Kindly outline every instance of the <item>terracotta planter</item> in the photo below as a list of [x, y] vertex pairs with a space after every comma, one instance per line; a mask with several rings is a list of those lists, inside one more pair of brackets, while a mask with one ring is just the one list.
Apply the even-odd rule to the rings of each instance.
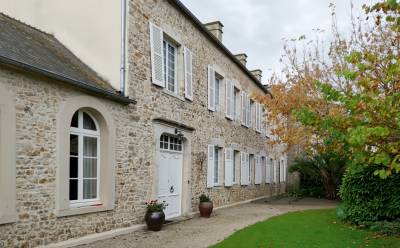
[[150, 212], [148, 211], [145, 216], [145, 219], [148, 230], [155, 231], [160, 231], [163, 225], [165, 220], [165, 216], [164, 212]]
[[199, 207], [200, 216], [205, 218], [209, 218], [212, 212], [213, 208], [213, 203], [211, 202], [200, 202]]

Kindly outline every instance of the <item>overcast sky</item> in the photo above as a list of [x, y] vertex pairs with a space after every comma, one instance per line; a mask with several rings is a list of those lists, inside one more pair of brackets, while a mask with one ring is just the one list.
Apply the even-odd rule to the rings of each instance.
[[[329, 5], [331, 3], [335, 4], [339, 27], [344, 33], [350, 29], [351, 0], [346, 0], [245, 0], [181, 0], [203, 23], [218, 20], [224, 24], [223, 43], [235, 54], [245, 52], [248, 56], [248, 69], [263, 69], [264, 82], [267, 76], [271, 75], [272, 70], [276, 71], [282, 69], [279, 60], [283, 52], [283, 45], [282, 38], [297, 38], [304, 34], [308, 38], [315, 37], [313, 29], [318, 28], [325, 30], [326, 36], [321, 36], [326, 42], [330, 40], [329, 34], [332, 24]], [[353, 0], [354, 8], [353, 12], [356, 16], [361, 13], [361, 7], [363, 3], [371, 3], [373, 0]]]
[[[280, 70], [279, 60], [283, 45], [282, 38], [297, 38], [302, 35], [313, 37], [313, 28], [320, 28], [325, 30], [329, 33], [331, 22], [329, 3], [334, 3], [336, 6], [340, 29], [344, 31], [349, 30], [350, 6], [350, 0], [180, 0], [203, 22], [219, 20], [224, 24], [223, 42], [234, 54], [243, 52], [248, 54], [248, 69], [262, 69], [264, 73], [264, 83], [266, 77], [271, 74], [271, 70]], [[22, 20], [30, 24], [53, 34], [79, 57], [112, 83], [115, 87], [119, 89], [120, 43], [120, 0], [0, 0], [0, 11]], [[369, 3], [374, 0], [353, 0], [355, 7], [355, 14], [360, 13], [360, 7], [362, 3]], [[329, 36], [324, 38], [329, 41]]]

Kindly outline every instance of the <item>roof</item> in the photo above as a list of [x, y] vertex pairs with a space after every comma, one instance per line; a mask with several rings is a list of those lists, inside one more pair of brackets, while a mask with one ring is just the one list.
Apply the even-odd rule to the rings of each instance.
[[126, 104], [132, 103], [134, 101], [122, 95], [113, 88], [107, 81], [100, 77], [97, 73], [84, 63], [52, 35], [23, 23], [0, 12], [0, 63], [42, 75], [71, 85], [87, 92], [93, 94], [108, 98], [112, 100]]
[[194, 25], [218, 48], [224, 53], [243, 71], [261, 90], [267, 94], [271, 94], [258, 79], [236, 58], [224, 44], [220, 41], [210, 32], [207, 29], [201, 21], [179, 0], [168, 0], [170, 4], [177, 8], [178, 10], [191, 20]]

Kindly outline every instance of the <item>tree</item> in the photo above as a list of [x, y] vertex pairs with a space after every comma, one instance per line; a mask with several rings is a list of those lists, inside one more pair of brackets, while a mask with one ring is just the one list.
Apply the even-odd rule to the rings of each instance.
[[[280, 84], [274, 84], [271, 89], [274, 98], [265, 98], [264, 102], [270, 111], [269, 120], [279, 125], [274, 131], [290, 146], [301, 140], [305, 148], [317, 152], [334, 152], [346, 158], [349, 162], [350, 168], [358, 168], [371, 165], [378, 166], [375, 174], [383, 178], [389, 176], [394, 172], [400, 172], [400, 53], [400, 4], [393, 0], [389, 0], [370, 6], [363, 6], [366, 14], [361, 18], [352, 18], [352, 32], [350, 38], [342, 37], [337, 30], [334, 23], [333, 28], [334, 39], [330, 46], [328, 59], [323, 58], [319, 50], [318, 43], [307, 43], [314, 44], [314, 48], [306, 47], [301, 60], [296, 59], [296, 47], [286, 50], [286, 58], [289, 62], [289, 66], [285, 70], [284, 79], [272, 78], [271, 82]], [[283, 124], [278, 124], [283, 116], [287, 123]]]

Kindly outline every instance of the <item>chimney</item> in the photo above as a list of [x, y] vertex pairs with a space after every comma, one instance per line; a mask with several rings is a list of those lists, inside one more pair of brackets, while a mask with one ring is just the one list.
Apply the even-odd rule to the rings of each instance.
[[254, 75], [252, 76], [255, 76], [258, 80], [259, 81], [261, 82], [262, 76], [262, 70], [258, 69], [254, 70], [250, 72]]
[[244, 53], [239, 54], [235, 55], [236, 59], [237, 58], [245, 67], [247, 63], [247, 58], [248, 56]]
[[222, 23], [219, 21], [214, 21], [216, 22], [212, 22], [204, 24], [204, 25], [208, 31], [212, 33], [221, 43], [222, 41], [223, 27], [224, 27]]

